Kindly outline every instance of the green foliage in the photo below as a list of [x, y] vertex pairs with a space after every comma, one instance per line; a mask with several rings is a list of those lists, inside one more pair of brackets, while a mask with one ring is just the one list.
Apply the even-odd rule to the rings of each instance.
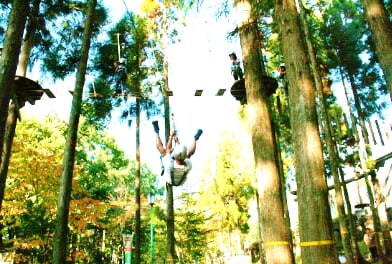
[[203, 190], [200, 199], [210, 212], [213, 219], [220, 219], [220, 230], [240, 230], [245, 233], [249, 231], [248, 221], [249, 216], [248, 209], [248, 205], [249, 199], [253, 198], [254, 194], [254, 172], [253, 157], [244, 158], [248, 155], [251, 155], [251, 152], [245, 152], [245, 146], [249, 147], [242, 138], [242, 142], [238, 141], [234, 134], [227, 133], [221, 136], [222, 140], [219, 145], [219, 155], [215, 156], [214, 166], [215, 170], [207, 173], [207, 175], [216, 175], [210, 179], [202, 179], [205, 181]]
[[366, 119], [386, 106], [381, 97], [386, 94], [385, 84], [380, 74], [380, 70], [376, 62], [374, 50], [369, 33], [363, 19], [361, 7], [358, 1], [347, 1], [332, 1], [331, 3], [320, 6], [323, 15], [318, 24], [319, 31], [315, 31], [322, 39], [322, 43], [319, 47], [325, 55], [323, 55], [324, 63], [331, 73], [336, 69], [336, 74], [331, 74], [331, 79], [336, 82], [349, 80], [352, 89], [357, 91], [356, 96], [360, 103], [358, 115], [363, 115]]
[[[16, 252], [16, 259], [24, 263], [34, 259], [41, 263], [49, 263], [51, 256], [51, 242], [54, 232], [54, 225], [57, 202], [57, 194], [55, 190], [59, 190], [59, 180], [62, 170], [63, 148], [65, 141], [66, 124], [53, 117], [47, 117], [44, 122], [26, 118], [19, 124], [15, 135], [13, 152], [1, 215], [1, 233], [3, 240], [0, 247]], [[69, 235], [70, 256], [76, 260], [95, 263], [103, 257], [108, 258], [113, 250], [117, 250], [121, 244], [121, 234], [126, 230], [132, 231], [133, 217], [129, 209], [135, 206], [132, 195], [134, 195], [134, 164], [129, 162], [110, 136], [82, 122], [80, 128], [76, 161], [73, 184], [72, 199], [70, 208]], [[156, 177], [147, 167], [142, 165], [142, 193], [146, 196], [151, 189]], [[105, 252], [101, 252], [101, 244], [96, 242], [101, 240], [105, 229], [107, 246]]]
[[[53, 3], [49, 2], [47, 7], [48, 9], [42, 10], [44, 18], [47, 12], [48, 21], [45, 22], [45, 29], [47, 33], [38, 47], [38, 52], [32, 54], [32, 62], [38, 60], [42, 60], [41, 72], [48, 72], [56, 79], [63, 79], [70, 74], [75, 72], [77, 68], [79, 60], [85, 17], [85, 10], [88, 4], [78, 1], [54, 1]], [[107, 18], [106, 10], [101, 6], [98, 6], [94, 20], [93, 38], [96, 38], [102, 26], [105, 22]]]
[[[154, 46], [149, 38], [146, 21], [140, 17], [130, 12], [128, 12], [107, 34], [108, 39], [100, 46], [94, 60], [94, 69], [98, 76], [94, 81], [94, 84], [89, 86], [89, 97], [83, 104], [83, 113], [91, 123], [97, 123], [103, 127], [114, 108], [120, 108], [121, 114], [121, 119], [128, 119], [136, 115], [137, 111], [145, 112], [148, 118], [159, 113], [160, 102], [155, 100], [154, 96], [154, 91], [158, 90], [160, 83], [154, 78], [149, 78], [152, 69], [151, 64], [154, 60], [153, 56]], [[137, 108], [133, 100], [128, 100], [122, 97], [113, 97], [114, 87], [114, 77], [115, 69], [113, 63], [119, 60], [118, 55], [118, 48], [120, 48], [121, 58], [125, 59], [124, 66], [126, 67], [127, 79], [123, 86], [130, 95], [138, 95], [140, 109]]]
[[110, 113], [112, 109], [112, 104], [111, 100], [107, 100], [112, 96], [112, 91], [109, 89], [107, 89], [107, 83], [102, 78], [98, 78], [94, 80], [94, 84], [90, 84], [88, 87], [89, 94], [88, 92], [89, 97], [94, 98], [91, 100], [84, 100], [82, 104], [82, 110], [81, 108], [82, 115], [86, 118], [86, 122], [93, 126], [95, 126], [99, 129], [103, 129], [110, 120], [110, 115], [107, 113]]
[[12, 243], [8, 244], [18, 253], [16, 259], [22, 259], [32, 257], [40, 259], [44, 264], [48, 257], [48, 250], [51, 248], [49, 240], [53, 233], [54, 221], [55, 217], [56, 197], [52, 190], [58, 189], [58, 179], [61, 172], [61, 160], [64, 137], [65, 124], [60, 122], [54, 118], [50, 117], [45, 125], [33, 120], [25, 120], [21, 122], [17, 129], [13, 144], [14, 152], [10, 163], [7, 183], [3, 205], [1, 213], [2, 219], [2, 236]]
[[182, 263], [187, 263], [200, 262], [204, 257], [204, 252], [206, 251], [207, 239], [207, 235], [212, 230], [211, 226], [206, 225], [207, 218], [203, 209], [198, 206], [197, 201], [197, 194], [193, 193], [183, 193], [180, 198], [181, 205], [177, 211], [175, 220], [176, 232], [175, 234], [178, 251], [179, 259]]
[[[195, 262], [204, 263], [204, 259], [208, 244], [208, 235], [214, 227], [209, 224], [211, 219], [207, 216], [205, 207], [199, 203], [199, 193], [182, 193], [176, 200], [175, 227], [176, 248], [180, 263], [191, 263]], [[155, 234], [154, 244], [155, 250], [155, 263], [163, 263], [166, 258], [166, 241], [167, 237], [166, 228], [166, 216], [165, 209], [161, 208], [165, 202], [158, 198], [154, 206], [152, 221], [154, 226]], [[144, 235], [144, 246], [147, 246], [149, 235]], [[148, 259], [147, 253], [142, 259]]]
[[387, 14], [389, 14], [389, 17], [392, 22], [392, 1], [390, 0], [385, 0], [384, 3], [384, 5], [386, 9]]

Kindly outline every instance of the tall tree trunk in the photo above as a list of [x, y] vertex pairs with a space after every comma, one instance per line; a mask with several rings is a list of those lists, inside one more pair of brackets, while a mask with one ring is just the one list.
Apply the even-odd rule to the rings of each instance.
[[[392, 256], [392, 238], [389, 230], [388, 223], [386, 229], [384, 224], [389, 222], [386, 218], [386, 212], [382, 212], [382, 206], [385, 199], [382, 189], [377, 178], [376, 172], [373, 168], [371, 173], [367, 166], [367, 162], [371, 157], [371, 152], [370, 154], [367, 147], [369, 144], [369, 138], [366, 125], [364, 116], [359, 99], [357, 88], [351, 75], [349, 75], [349, 79], [353, 93], [354, 101], [355, 108], [359, 117], [359, 123], [363, 139], [365, 145], [362, 145], [359, 140], [358, 146], [360, 154], [361, 166], [365, 174], [366, 174], [365, 179], [369, 196], [369, 200], [371, 201], [371, 205], [373, 220], [373, 224], [378, 236], [380, 231], [383, 239], [383, 243], [385, 250], [385, 256]], [[381, 245], [377, 248], [381, 253]], [[357, 132], [359, 139], [359, 132]], [[381, 214], [379, 213], [381, 210]], [[377, 240], [377, 242], [381, 242]]]
[[[4, 155], [2, 160], [1, 158], [0, 173], [0, 212], [5, 189], [9, 163], [11, 156], [12, 145], [13, 137], [15, 133], [17, 122], [17, 116], [19, 109], [23, 106], [25, 102], [22, 102], [15, 97], [12, 103], [8, 112], [7, 126], [6, 130], [7, 132], [4, 144]], [[33, 0], [33, 7], [31, 12], [30, 17], [26, 26], [26, 33], [23, 42], [23, 46], [21, 51], [19, 63], [17, 69], [17, 74], [24, 77], [26, 76], [27, 68], [29, 63], [30, 55], [33, 44], [34, 34], [36, 30], [36, 22], [34, 18], [38, 17], [39, 11], [39, 5], [42, 0]], [[12, 123], [11, 121], [16, 122]]]
[[[348, 74], [348, 78], [353, 95], [354, 105], [357, 115], [357, 120], [359, 121], [359, 125], [361, 128], [360, 133], [362, 134], [357, 136], [362, 136], [365, 146], [369, 145], [369, 137], [367, 129], [365, 123], [365, 115], [362, 109], [361, 103], [358, 94], [358, 90], [353, 77], [353, 74], [349, 73]], [[363, 150], [366, 151], [366, 158], [369, 154], [366, 148]]]
[[361, 0], [365, 13], [365, 18], [369, 25], [376, 51], [377, 56], [381, 67], [383, 71], [384, 75], [390, 95], [392, 101], [392, 98], [392, 33], [392, 24], [389, 18], [382, 0]]
[[[379, 219], [374, 223], [378, 223], [381, 227], [377, 229], [382, 232], [384, 243], [385, 251], [386, 255], [392, 256], [392, 238], [390, 232], [383, 232], [382, 231], [386, 229], [381, 226], [381, 222], [388, 222], [387, 218], [382, 220], [380, 216], [386, 216], [385, 213], [380, 215], [378, 208], [382, 202], [385, 198], [383, 192], [376, 175], [376, 172], [372, 169], [374, 174], [371, 178], [371, 183], [374, 191], [374, 195], [378, 198], [373, 200], [377, 203], [372, 206], [377, 206], [371, 210], [376, 212], [376, 215], [373, 216]], [[368, 148], [370, 143], [367, 128], [365, 122], [365, 116], [362, 110], [362, 107], [359, 99], [357, 87], [351, 74], [349, 74], [349, 79], [351, 86], [353, 94], [355, 108], [357, 112], [360, 127], [362, 136], [365, 146], [361, 147], [363, 148], [360, 153], [367, 153], [363, 156], [364, 162], [364, 171], [370, 175], [368, 171], [371, 168], [367, 168], [366, 162], [371, 158], [371, 153], [369, 153]], [[368, 189], [372, 191], [372, 188]], [[392, 50], [389, 52], [392, 53]]]
[[[166, 256], [166, 260], [168, 264], [174, 264], [176, 259], [175, 248], [175, 235], [174, 237], [175, 230], [174, 207], [173, 186], [169, 184], [166, 184], [166, 215], [167, 233]], [[165, 130], [165, 137], [167, 143], [170, 133], [170, 111], [169, 96], [164, 95], [164, 108]], [[164, 83], [168, 84], [168, 81]]]
[[4, 136], [3, 155], [3, 157], [0, 168], [0, 210], [1, 212], [3, 198], [4, 198], [6, 183], [6, 179], [8, 171], [8, 167], [11, 155], [11, 151], [17, 122], [17, 112], [18, 110], [16, 104], [12, 103], [9, 108], [9, 111], [7, 119], [6, 128], [6, 132]]
[[332, 234], [332, 224], [328, 199], [328, 191], [324, 173], [324, 166], [320, 136], [318, 130], [315, 99], [315, 90], [310, 72], [305, 44], [302, 38], [300, 24], [295, 0], [278, 0], [275, 5], [275, 13], [281, 36], [282, 49], [286, 64], [289, 88], [290, 121], [294, 146], [295, 166], [298, 190], [299, 226], [301, 253], [302, 263], [317, 263], [334, 264], [338, 262]]
[[260, 50], [257, 24], [255, 20], [252, 16], [252, 7], [249, 1], [244, 1], [236, 2], [236, 8], [243, 18], [239, 25], [241, 45], [244, 65], [246, 94], [249, 114], [249, 120], [251, 129], [253, 149], [255, 161], [255, 169], [258, 186], [258, 190], [260, 202], [263, 206], [260, 225], [262, 229], [263, 243], [265, 256], [267, 263], [286, 264], [295, 263], [291, 253], [292, 243], [290, 240], [289, 231], [285, 223], [282, 201], [281, 186], [278, 167], [278, 162], [271, 118], [268, 106], [267, 88], [263, 81], [263, 72], [265, 72], [260, 61]]
[[71, 198], [72, 184], [78, 130], [82, 101], [83, 89], [84, 85], [92, 33], [92, 31], [97, 0], [89, 0], [88, 3], [87, 17], [85, 23], [80, 59], [76, 75], [75, 86], [72, 103], [67, 132], [63, 163], [63, 172], [61, 177], [60, 188], [58, 199], [58, 203], [55, 228], [55, 234], [53, 246], [53, 263], [58, 264], [66, 263], [66, 251], [68, 228], [68, 221], [70, 202]]
[[[288, 231], [288, 241], [293, 241], [293, 238], [291, 230], [291, 224], [289, 211], [289, 207], [287, 201], [286, 189], [284, 172], [283, 165], [282, 154], [279, 141], [281, 134], [280, 135], [279, 125], [275, 123], [274, 122], [273, 126], [275, 137], [275, 144], [277, 148], [277, 152], [278, 166], [279, 176], [281, 187], [282, 202], [285, 219], [286, 227]], [[295, 260], [295, 256], [292, 243], [291, 245], [291, 251], [290, 249], [291, 257], [294, 261]], [[280, 99], [278, 97], [277, 102], [280, 102]]]
[[136, 228], [135, 236], [135, 263], [140, 264], [141, 258], [141, 182], [140, 177], [141, 173], [140, 168], [141, 170], [140, 157], [140, 99], [136, 96], [136, 157], [135, 180], [135, 198], [136, 202], [135, 223], [135, 230]]
[[32, 0], [32, 6], [29, 18], [27, 22], [26, 28], [26, 32], [23, 40], [23, 44], [22, 51], [21, 51], [19, 64], [17, 70], [17, 75], [19, 75], [25, 77], [27, 72], [27, 70], [30, 60], [30, 54], [34, 44], [34, 40], [35, 34], [37, 30], [40, 7], [41, 0]]
[[[174, 203], [173, 190], [173, 186], [169, 184], [166, 184], [166, 217], [167, 231], [166, 260], [168, 264], [174, 264], [176, 259], [175, 248], [175, 239], [174, 232], [175, 234]], [[168, 138], [170, 134], [170, 114], [169, 97], [165, 95], [164, 98], [165, 112], [164, 117], [165, 115], [165, 137], [167, 142]]]
[[[328, 113], [326, 100], [323, 91], [322, 79], [319, 73], [319, 69], [317, 67], [316, 57], [311, 38], [311, 34], [302, 2], [301, 0], [299, 3], [300, 16], [303, 27], [303, 30], [311, 64], [310, 64], [314, 78], [317, 96], [319, 101], [318, 115], [322, 130], [325, 136], [327, 150], [329, 155], [330, 167], [334, 182], [335, 196], [336, 207], [339, 220], [339, 230], [343, 247], [348, 264], [354, 264], [353, 252], [351, 245], [350, 233], [348, 228], [344, 206], [344, 197], [342, 192], [342, 188], [339, 176], [340, 161], [335, 143], [333, 137], [330, 118]], [[351, 215], [351, 208], [347, 212]], [[359, 260], [360, 255], [355, 257]]]
[[[6, 126], [9, 104], [10, 99], [14, 92], [14, 78], [18, 62], [18, 58], [21, 48], [22, 39], [28, 13], [30, 0], [13, 0], [12, 8], [8, 20], [8, 26], [3, 46], [3, 50], [0, 63], [0, 150], [3, 150], [5, 130]], [[0, 151], [0, 162], [1, 164], [3, 151]]]
[[[258, 229], [258, 237], [259, 241], [258, 241], [260, 264], [266, 264], [265, 251], [264, 252], [263, 239], [261, 225], [259, 224], [257, 225]], [[255, 194], [256, 198], [257, 210], [258, 220], [260, 224], [261, 222], [261, 208], [259, 194], [257, 189]]]
[[[169, 42], [168, 37], [168, 20], [170, 4], [170, 1], [164, 0], [164, 10], [162, 26], [163, 36], [162, 44], [164, 53], [163, 62], [164, 85], [163, 90], [164, 108], [165, 130], [165, 138], [167, 143], [170, 133], [170, 104], [169, 97], [167, 92], [170, 91], [169, 84], [169, 67], [168, 58], [165, 51]], [[174, 207], [173, 186], [169, 184], [166, 184], [166, 221], [167, 229], [166, 260], [168, 264], [173, 264], [176, 262], [175, 243], [175, 232]]]
[[357, 120], [353, 112], [353, 110], [349, 102], [349, 98], [346, 84], [345, 83], [343, 75], [342, 70], [340, 70], [343, 88], [344, 88], [347, 106], [349, 110], [350, 118], [352, 124], [353, 134], [359, 155], [359, 165], [363, 172], [369, 200], [372, 213], [373, 227], [374, 228], [377, 248], [377, 250], [382, 257], [383, 255], [379, 237], [380, 223], [377, 210], [375, 207], [375, 201], [371, 183], [369, 179], [369, 174], [366, 163], [367, 152], [365, 148], [364, 144], [362, 144], [360, 140], [360, 136], [357, 125]]

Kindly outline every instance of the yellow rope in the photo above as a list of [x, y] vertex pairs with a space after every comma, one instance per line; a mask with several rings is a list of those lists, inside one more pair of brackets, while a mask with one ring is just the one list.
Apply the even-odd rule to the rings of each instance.
[[262, 245], [267, 246], [283, 245], [289, 245], [289, 242], [285, 241], [268, 241], [270, 242], [266, 242]]
[[317, 246], [329, 245], [334, 244], [334, 241], [330, 240], [322, 240], [320, 241], [312, 241], [304, 242], [300, 242], [300, 246], [302, 247]]

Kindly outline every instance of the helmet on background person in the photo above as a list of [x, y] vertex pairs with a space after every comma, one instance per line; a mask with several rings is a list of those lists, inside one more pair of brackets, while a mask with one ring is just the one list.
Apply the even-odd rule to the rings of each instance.
[[229, 56], [234, 58], [236, 61], [237, 57], [237, 54], [236, 56], [235, 52], [233, 52], [229, 54]]
[[187, 147], [181, 144], [179, 144], [174, 148], [173, 153], [173, 157], [177, 160], [183, 160], [187, 158]]

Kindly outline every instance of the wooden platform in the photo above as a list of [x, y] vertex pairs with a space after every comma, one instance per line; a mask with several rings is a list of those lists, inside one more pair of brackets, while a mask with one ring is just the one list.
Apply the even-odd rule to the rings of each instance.
[[22, 107], [24, 105], [26, 101], [28, 102], [32, 105], [34, 105], [36, 100], [40, 100], [42, 96], [44, 93], [50, 98], [55, 98], [54, 94], [48, 89], [44, 89], [39, 83], [30, 79], [20, 76], [15, 76], [15, 86], [16, 94], [18, 101], [18, 102]]
[[[236, 100], [240, 101], [241, 104], [246, 104], [247, 102], [246, 94], [245, 79], [240, 79], [242, 80], [236, 80], [233, 84], [230, 90], [232, 95]], [[269, 97], [273, 94], [274, 94], [278, 86], [277, 80], [273, 78], [268, 76], [263, 76], [262, 79], [263, 84], [262, 87], [265, 90], [260, 92], [264, 92], [267, 97]]]
[[239, 80], [236, 80], [233, 84], [230, 90], [230, 91], [232, 95], [236, 100], [240, 101], [241, 104], [246, 104], [246, 95], [245, 84], [245, 80], [243, 79]]

